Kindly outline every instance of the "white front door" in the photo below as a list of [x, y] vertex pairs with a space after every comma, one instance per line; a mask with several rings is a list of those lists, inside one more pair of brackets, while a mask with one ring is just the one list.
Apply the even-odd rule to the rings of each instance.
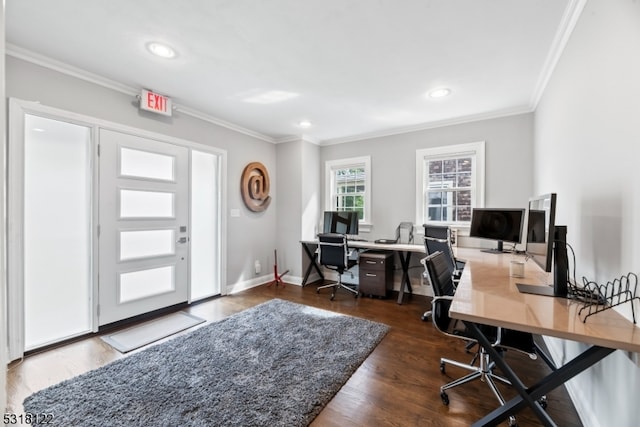
[[189, 234], [189, 152], [187, 148], [159, 141], [100, 128], [99, 135], [100, 164], [99, 183], [99, 325], [104, 325], [158, 309], [185, 302], [188, 298]]

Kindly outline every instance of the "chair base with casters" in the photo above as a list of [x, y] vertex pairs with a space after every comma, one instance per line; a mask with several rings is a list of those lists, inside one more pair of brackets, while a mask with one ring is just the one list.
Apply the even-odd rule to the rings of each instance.
[[350, 287], [342, 283], [342, 274], [347, 270], [357, 264], [356, 260], [350, 259], [350, 252], [348, 246], [346, 235], [331, 233], [318, 234], [319, 244], [319, 258], [320, 264], [332, 270], [336, 271], [338, 275], [338, 279], [336, 283], [319, 286], [316, 290], [318, 294], [321, 289], [332, 288], [331, 301], [335, 298], [337, 290], [343, 288], [354, 294], [354, 298], [358, 296], [358, 290]]
[[319, 293], [321, 289], [332, 288], [332, 293], [329, 300], [333, 300], [338, 289], [345, 289], [354, 294], [354, 297], [358, 298], [358, 290], [351, 287], [342, 283], [341, 278], [341, 274], [339, 274], [338, 279], [336, 283], [318, 286], [316, 289], [316, 293]]
[[[494, 373], [495, 363], [489, 360], [489, 355], [481, 349], [474, 355], [473, 360], [468, 364], [445, 358], [440, 358], [440, 370], [444, 375], [447, 364], [471, 371], [470, 373], [462, 377], [452, 381], [440, 387], [440, 394], [443, 404], [449, 405], [449, 398], [446, 390], [468, 383], [475, 380], [480, 380], [487, 384], [501, 405], [505, 403], [504, 398], [496, 386], [496, 380], [510, 386], [511, 384], [508, 380]], [[511, 416], [509, 420], [509, 426], [517, 426], [515, 417]], [[479, 360], [479, 366], [474, 366], [475, 360]]]

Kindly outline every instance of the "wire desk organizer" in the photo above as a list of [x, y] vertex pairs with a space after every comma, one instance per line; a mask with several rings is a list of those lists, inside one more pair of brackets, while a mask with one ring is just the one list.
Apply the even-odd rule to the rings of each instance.
[[577, 314], [582, 318], [583, 323], [586, 323], [586, 319], [595, 314], [625, 303], [630, 303], [633, 321], [636, 324], [634, 305], [634, 301], [640, 301], [640, 298], [637, 293], [638, 287], [638, 276], [631, 272], [602, 285], [583, 277], [583, 286], [579, 287], [569, 284], [569, 296], [574, 298], [582, 302], [582, 306]]

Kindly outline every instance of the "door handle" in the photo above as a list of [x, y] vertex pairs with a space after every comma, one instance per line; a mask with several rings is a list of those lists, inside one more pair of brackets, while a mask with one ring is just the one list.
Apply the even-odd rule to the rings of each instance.
[[181, 237], [175, 242], [178, 243], [183, 244], [188, 242], [188, 238], [186, 237]]

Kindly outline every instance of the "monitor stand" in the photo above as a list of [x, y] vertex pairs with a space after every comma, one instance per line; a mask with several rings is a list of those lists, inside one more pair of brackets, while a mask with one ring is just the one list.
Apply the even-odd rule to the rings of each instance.
[[566, 245], [567, 226], [555, 226], [554, 236], [553, 257], [554, 266], [553, 279], [553, 284], [544, 286], [516, 283], [519, 292], [547, 296], [567, 298], [568, 293], [567, 283], [568, 281], [568, 261]]
[[503, 249], [503, 241], [498, 241], [497, 246], [497, 248], [485, 249], [481, 249], [481, 252], [489, 253], [500, 254], [504, 252]]
[[515, 283], [520, 293], [526, 293], [547, 296], [554, 296], [554, 288], [550, 285], [543, 286], [519, 283]]

